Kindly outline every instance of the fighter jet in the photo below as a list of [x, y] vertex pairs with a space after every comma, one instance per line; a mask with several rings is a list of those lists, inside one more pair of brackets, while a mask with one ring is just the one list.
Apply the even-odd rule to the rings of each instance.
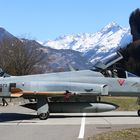
[[[36, 99], [36, 108], [38, 117], [42, 120], [47, 119], [50, 113], [76, 113], [83, 112], [87, 113], [92, 112], [102, 112], [114, 110], [119, 107], [113, 103], [101, 102], [101, 96], [133, 96], [140, 97], [140, 78], [128, 72], [121, 69], [113, 68], [109, 67], [114, 64], [123, 58], [121, 54], [118, 52], [110, 55], [95, 64], [91, 70], [84, 70], [64, 72], [53, 73], [33, 75], [21, 76], [13, 76], [1, 74], [0, 81], [0, 97], [23, 97], [29, 99]], [[138, 110], [138, 114], [140, 117], [140, 110]]]

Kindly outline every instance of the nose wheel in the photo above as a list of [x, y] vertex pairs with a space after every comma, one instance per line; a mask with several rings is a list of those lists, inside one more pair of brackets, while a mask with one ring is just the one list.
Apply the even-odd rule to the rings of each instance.
[[137, 112], [138, 116], [140, 116], [140, 108]]

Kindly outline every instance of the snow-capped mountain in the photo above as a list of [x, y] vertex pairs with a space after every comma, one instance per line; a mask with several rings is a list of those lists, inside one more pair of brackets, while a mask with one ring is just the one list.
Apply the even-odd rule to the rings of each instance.
[[99, 31], [95, 33], [90, 33], [92, 34], [86, 33], [74, 35], [68, 35], [62, 36], [54, 40], [51, 40], [43, 43], [44, 46], [48, 46], [55, 49], [69, 49], [78, 51], [83, 53], [83, 56], [85, 56], [92, 62], [93, 62], [100, 59], [109, 53], [111, 53], [115, 51], [121, 47], [124, 47], [132, 41], [132, 37], [130, 33], [130, 29], [128, 28], [124, 28], [120, 27], [117, 23], [113, 22], [107, 25]]
[[0, 27], [0, 40], [1, 42], [4, 38], [13, 39], [18, 39], [23, 42], [26, 43], [27, 46], [31, 47], [38, 46], [38, 48], [42, 49], [46, 56], [44, 63], [44, 64], [50, 69], [46, 71], [64, 71], [69, 69], [68, 66], [69, 64], [78, 69], [86, 69], [92, 66], [90, 62], [94, 63], [109, 54], [115, 51], [121, 47], [124, 47], [132, 41], [132, 37], [130, 33], [130, 29], [128, 28], [123, 28], [114, 22], [112, 22], [103, 28], [99, 31], [95, 33], [87, 33], [72, 35], [68, 35], [62, 36], [54, 40], [51, 40], [43, 43], [34, 41], [35, 40], [28, 40], [20, 39], [14, 36], [4, 29]]

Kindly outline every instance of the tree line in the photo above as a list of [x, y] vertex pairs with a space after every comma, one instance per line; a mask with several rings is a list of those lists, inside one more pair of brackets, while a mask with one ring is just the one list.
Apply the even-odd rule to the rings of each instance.
[[27, 43], [28, 41], [16, 39], [10, 39], [6, 38], [1, 41], [0, 42], [0, 68], [2, 68], [5, 72], [10, 74], [11, 75], [25, 75], [38, 73], [42, 73], [44, 72], [42, 67], [41, 66], [41, 65], [43, 62], [46, 55], [41, 48], [32, 45]]
[[138, 7], [137, 9], [133, 11], [130, 15], [129, 21], [131, 32], [133, 38], [133, 42], [129, 44], [124, 48], [119, 51], [123, 54], [124, 59], [120, 61], [122, 62], [120, 62], [123, 68], [139, 76], [140, 76], [140, 10]]

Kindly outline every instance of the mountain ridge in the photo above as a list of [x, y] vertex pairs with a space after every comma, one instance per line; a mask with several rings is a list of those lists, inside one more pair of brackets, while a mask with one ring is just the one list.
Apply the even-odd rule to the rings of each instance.
[[93, 64], [95, 62], [93, 61], [98, 61], [98, 60], [115, 51], [120, 48], [122, 48], [129, 44], [131, 41], [132, 43], [132, 37], [129, 28], [124, 28], [120, 26], [115, 22], [112, 22], [108, 24], [99, 31], [94, 33], [88, 33], [69, 35], [65, 35], [55, 39], [56, 40], [51, 40], [44, 43], [42, 44], [47, 47], [48, 46], [55, 49], [69, 49], [77, 51], [82, 52], [85, 57], [89, 59]]
[[120, 26], [116, 23], [115, 22], [111, 22], [97, 32], [93, 33], [87, 33], [68, 35], [61, 36], [53, 40], [41, 43], [40, 41], [31, 40], [18, 38], [11, 34], [3, 28], [0, 28], [0, 41], [6, 37], [7, 35], [7, 38], [15, 38], [20, 40], [21, 41], [26, 41], [27, 45], [31, 47], [36, 46], [36, 45], [41, 48], [48, 57], [46, 57], [46, 61], [49, 61], [49, 64], [52, 69], [55, 69], [52, 71], [58, 71], [62, 69], [67, 69], [68, 71], [68, 64], [70, 64], [79, 69], [86, 69], [91, 66], [91, 62], [93, 65], [97, 61], [112, 53], [117, 50], [126, 46], [131, 42], [132, 42], [132, 37], [130, 33], [130, 29], [128, 28], [124, 28]]

